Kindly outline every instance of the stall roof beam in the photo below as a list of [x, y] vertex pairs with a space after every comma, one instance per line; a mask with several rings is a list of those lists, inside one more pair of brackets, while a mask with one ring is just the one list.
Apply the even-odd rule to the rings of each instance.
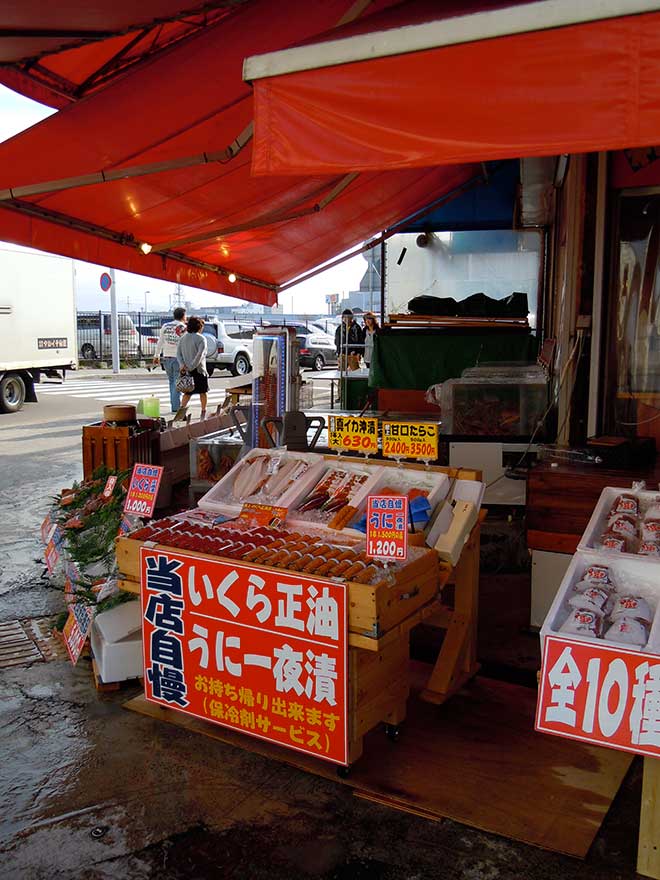
[[542, 0], [537, 2], [439, 20], [316, 43], [249, 57], [244, 62], [243, 77], [248, 82], [268, 77], [415, 52], [512, 35], [551, 29], [619, 17], [645, 13], [660, 10], [660, 3], [647, 0], [584, 0], [578, 4], [573, 0]]

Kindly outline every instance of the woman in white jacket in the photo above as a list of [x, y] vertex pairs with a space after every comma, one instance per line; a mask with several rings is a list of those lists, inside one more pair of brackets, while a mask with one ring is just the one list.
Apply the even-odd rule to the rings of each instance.
[[192, 316], [187, 320], [187, 331], [180, 339], [177, 346], [177, 359], [179, 363], [181, 375], [187, 373], [191, 375], [194, 381], [194, 389], [190, 392], [182, 394], [182, 407], [187, 406], [193, 394], [199, 394], [202, 408], [200, 418], [204, 419], [206, 415], [208, 384], [208, 374], [206, 368], [207, 340], [201, 332], [204, 323], [199, 318]]

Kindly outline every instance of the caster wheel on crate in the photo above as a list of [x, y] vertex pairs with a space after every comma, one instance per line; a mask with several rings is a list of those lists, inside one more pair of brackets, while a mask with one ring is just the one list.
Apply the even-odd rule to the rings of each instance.
[[338, 766], [336, 771], [337, 775], [340, 779], [344, 779], [348, 778], [351, 770], [350, 766]]
[[385, 724], [385, 735], [389, 738], [391, 742], [395, 743], [399, 741], [400, 737], [401, 729], [400, 725]]

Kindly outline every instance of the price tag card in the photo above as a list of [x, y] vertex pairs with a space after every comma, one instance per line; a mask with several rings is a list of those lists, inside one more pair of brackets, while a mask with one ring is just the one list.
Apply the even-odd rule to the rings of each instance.
[[248, 521], [258, 526], [276, 526], [282, 524], [286, 519], [288, 512], [288, 508], [255, 503], [245, 503], [242, 508], [239, 519]]
[[370, 495], [367, 500], [367, 526], [366, 551], [368, 556], [384, 561], [403, 561], [407, 560], [408, 538], [408, 498], [404, 496]]
[[156, 499], [162, 476], [163, 468], [159, 466], [142, 464], [135, 464], [133, 470], [129, 487], [124, 506], [124, 512], [128, 514], [134, 514], [141, 517], [152, 517], [155, 507]]
[[114, 491], [115, 486], [117, 482], [117, 475], [110, 475], [108, 477], [102, 494], [104, 498], [109, 499]]
[[339, 452], [347, 452], [367, 454], [376, 454], [378, 450], [378, 420], [374, 418], [367, 418], [356, 416], [337, 416], [329, 415], [328, 439], [330, 448]]
[[391, 421], [382, 423], [383, 434], [382, 449], [384, 457], [405, 458], [424, 460], [434, 460], [438, 458], [438, 433], [437, 424], [422, 422], [410, 422]]

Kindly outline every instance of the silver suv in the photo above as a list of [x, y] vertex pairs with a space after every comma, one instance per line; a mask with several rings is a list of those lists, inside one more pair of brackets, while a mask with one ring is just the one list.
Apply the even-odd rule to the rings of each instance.
[[202, 333], [207, 337], [207, 359], [206, 363], [208, 374], [212, 375], [215, 369], [225, 369], [229, 371], [235, 376], [242, 376], [252, 371], [252, 339], [255, 329], [255, 324], [241, 324], [233, 322], [227, 322], [206, 320]]

